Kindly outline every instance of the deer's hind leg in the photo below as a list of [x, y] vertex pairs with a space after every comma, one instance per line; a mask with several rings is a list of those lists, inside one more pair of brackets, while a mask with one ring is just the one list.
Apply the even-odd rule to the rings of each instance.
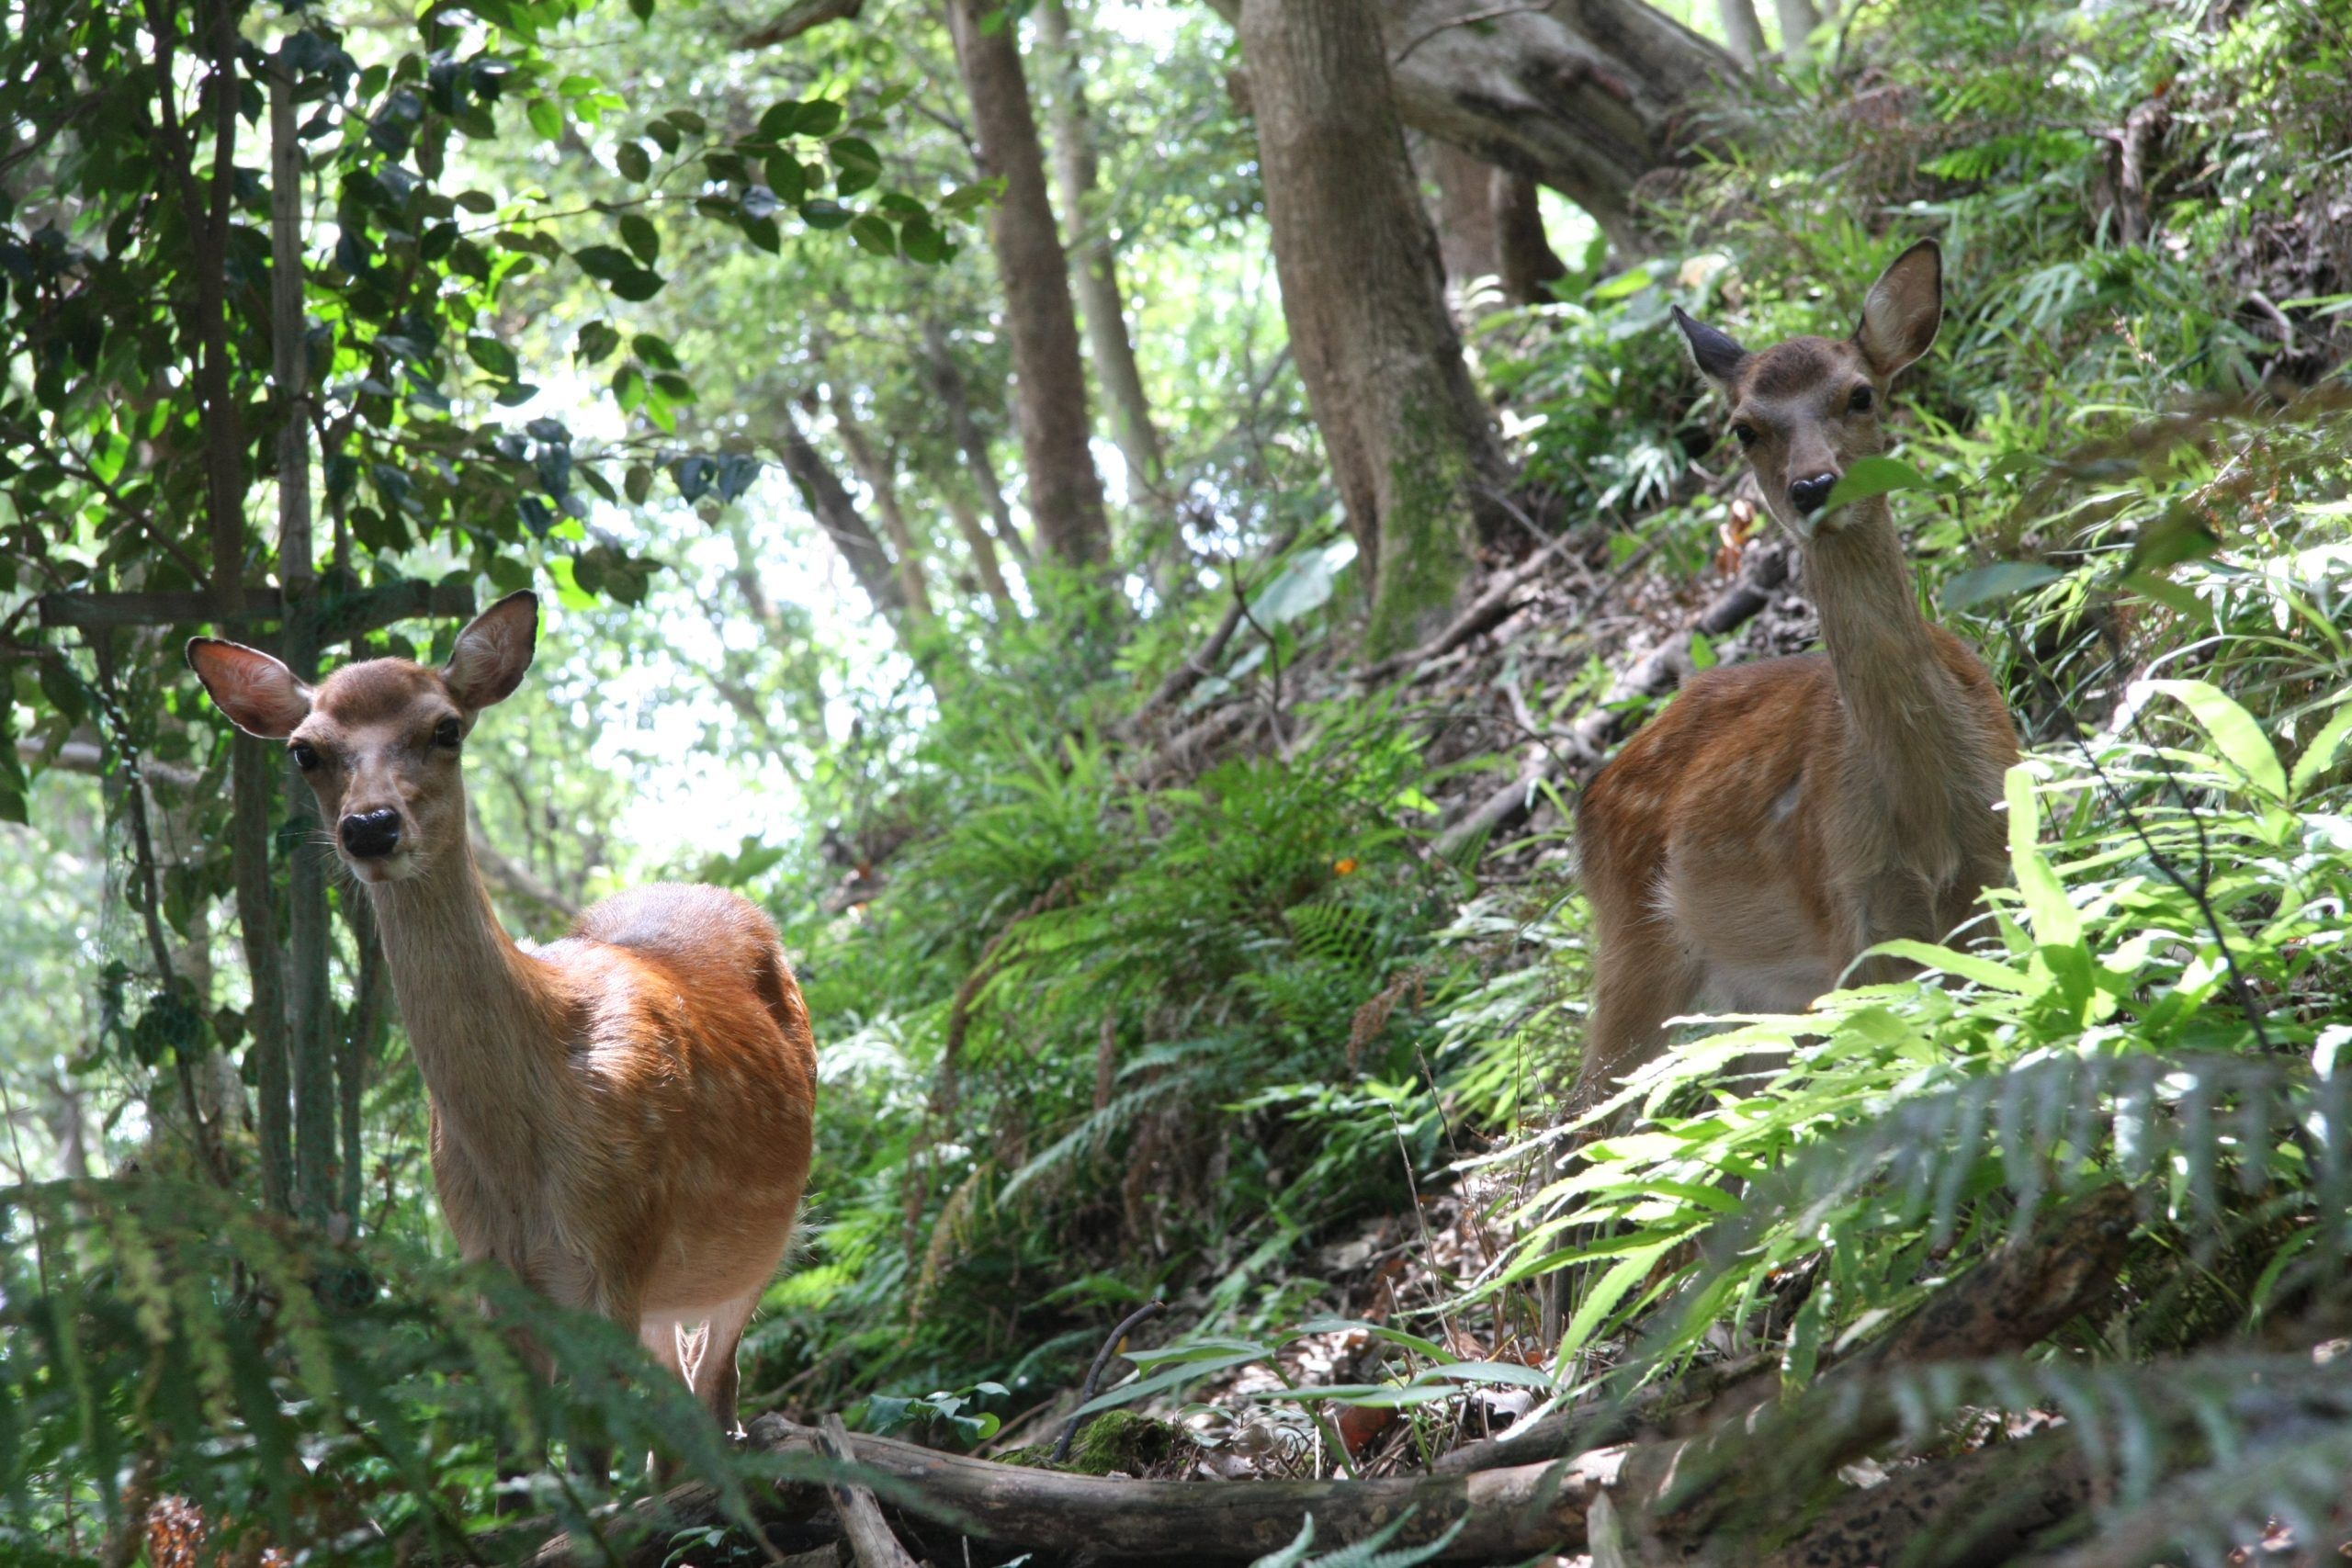
[[1658, 1055], [1666, 1041], [1666, 1021], [1689, 1010], [1699, 994], [1704, 967], [1664, 917], [1646, 911], [1634, 919], [1598, 922], [1592, 998], [1583, 1055], [1570, 1106], [1579, 1115], [1607, 1099], [1622, 1077]]

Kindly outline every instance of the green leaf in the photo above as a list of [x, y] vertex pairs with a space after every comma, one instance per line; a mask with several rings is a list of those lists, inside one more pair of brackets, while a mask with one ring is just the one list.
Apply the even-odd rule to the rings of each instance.
[[2186, 705], [2222, 758], [2255, 788], [2276, 801], [2288, 799], [2287, 777], [2273, 744], [2249, 712], [2210, 682], [2189, 680], [2153, 680], [2141, 682], [2147, 690], [2173, 696]]
[[782, 141], [793, 136], [799, 128], [805, 106], [797, 100], [788, 100], [773, 106], [763, 114], [757, 125], [757, 137], [769, 141]]
[[640, 302], [651, 299], [661, 291], [666, 281], [662, 276], [650, 270], [633, 270], [611, 281], [610, 288], [616, 296], [627, 301]]
[[553, 98], [538, 97], [530, 101], [526, 110], [528, 122], [543, 140], [553, 142], [561, 140], [564, 128], [564, 118], [560, 105]]
[[2127, 570], [2132, 573], [2159, 572], [2181, 561], [2210, 557], [2220, 548], [2220, 542], [2204, 518], [2185, 505], [2177, 503], [2167, 508], [2159, 517], [2143, 526], [2133, 544]]
[[858, 215], [849, 224], [850, 237], [862, 248], [880, 255], [895, 255], [897, 248], [895, 234], [888, 221], [871, 213]]
[[2162, 604], [2185, 618], [2192, 620], [2203, 620], [2211, 615], [2210, 607], [2189, 589], [2150, 572], [2134, 572], [2124, 577], [2121, 586], [2127, 590]]
[[2081, 916], [2068, 899], [2063, 884], [2039, 845], [2039, 813], [2030, 765], [2020, 762], [2007, 769], [2004, 790], [2009, 814], [2009, 841], [2013, 870], [2037, 942], [2042, 946], [2069, 947], [2080, 943]]
[[648, 388], [643, 371], [633, 363], [624, 365], [614, 376], [611, 385], [620, 409], [625, 412], [632, 411], [644, 401]]
[[649, 500], [653, 479], [653, 472], [650, 467], [643, 463], [632, 463], [625, 472], [623, 490], [628, 499], [633, 504], [642, 506]]
[[638, 270], [637, 261], [626, 250], [608, 244], [596, 244], [580, 248], [572, 253], [574, 262], [592, 277], [609, 283]]
[[1645, 1280], [1657, 1261], [1680, 1241], [1678, 1235], [1628, 1251], [1597, 1281], [1592, 1284], [1567, 1327], [1557, 1350], [1558, 1364], [1564, 1364], [1587, 1345], [1629, 1291]]
[[880, 155], [870, 142], [856, 137], [842, 137], [829, 143], [828, 152], [837, 172], [836, 186], [841, 193], [846, 195], [868, 188], [879, 181], [881, 171]]
[[769, 154], [763, 162], [767, 184], [782, 204], [797, 206], [807, 196], [807, 182], [800, 161], [784, 151]]
[[798, 209], [803, 220], [812, 228], [822, 230], [841, 229], [851, 220], [847, 210], [830, 199], [820, 198], [803, 203]]
[[840, 126], [844, 117], [843, 107], [840, 103], [829, 100], [813, 100], [801, 105], [796, 129], [799, 134], [820, 137], [829, 135]]
[[616, 164], [620, 174], [629, 181], [641, 183], [650, 178], [651, 171], [651, 159], [640, 143], [628, 141], [621, 145], [616, 154]]
[[682, 365], [671, 345], [663, 337], [647, 333], [634, 335], [630, 342], [632, 352], [652, 368], [662, 370], [678, 370]]
[[2032, 988], [2024, 976], [1991, 959], [1911, 939], [1893, 939], [1874, 945], [1870, 952], [1907, 959], [1922, 965], [2002, 990], [2022, 993]]
[[621, 336], [617, 330], [603, 320], [585, 323], [580, 330], [574, 350], [575, 360], [582, 365], [594, 365], [606, 358], [619, 346]]
[[2290, 797], [2299, 799], [2313, 782], [2332, 767], [2337, 753], [2352, 732], [2352, 694], [2338, 700], [2344, 705], [2312, 739], [2297, 761], [2289, 780]]
[[519, 363], [516, 355], [511, 348], [494, 338], [476, 333], [466, 339], [469, 355], [474, 363], [488, 374], [503, 379], [513, 379], [519, 374]]
[[909, 259], [925, 265], [935, 265], [946, 259], [948, 248], [945, 237], [927, 215], [919, 215], [907, 219], [900, 226], [900, 246]]
[[469, 213], [486, 215], [496, 210], [496, 200], [488, 194], [478, 190], [469, 190], [459, 194], [454, 198], [458, 206]]
[[1958, 486], [1931, 479], [1906, 461], [1882, 456], [1858, 457], [1833, 489], [1824, 504], [1826, 511], [1898, 491], [1921, 491], [1948, 494]]
[[2064, 574], [2051, 566], [2036, 562], [2007, 561], [1991, 564], [1958, 574], [1946, 582], [1941, 595], [1943, 607], [1949, 613], [1956, 613], [1984, 604], [2011, 597], [2061, 578]]
[[641, 214], [631, 213], [621, 216], [617, 223], [623, 242], [639, 261], [650, 266], [660, 257], [661, 243], [659, 233], [654, 225]]

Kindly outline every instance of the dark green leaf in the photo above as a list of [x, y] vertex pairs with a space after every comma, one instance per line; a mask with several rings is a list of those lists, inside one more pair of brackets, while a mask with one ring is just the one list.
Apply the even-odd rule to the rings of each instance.
[[637, 262], [628, 252], [613, 245], [598, 244], [583, 247], [572, 253], [574, 261], [593, 277], [610, 283], [639, 269]]
[[639, 260], [650, 266], [658, 259], [662, 248], [659, 232], [650, 220], [639, 214], [630, 213], [622, 216], [618, 221], [618, 229], [624, 243]]
[[616, 154], [616, 164], [621, 175], [633, 182], [643, 182], [650, 177], [651, 170], [651, 159], [640, 143], [634, 141], [622, 143]]
[[613, 294], [626, 301], [639, 302], [651, 299], [661, 291], [666, 281], [662, 276], [650, 270], [634, 270], [613, 280], [610, 285]]
[[1990, 602], [2006, 599], [2059, 579], [2064, 574], [2043, 562], [2000, 562], [1962, 572], [1945, 582], [1941, 601], [1946, 611], [1955, 613]]

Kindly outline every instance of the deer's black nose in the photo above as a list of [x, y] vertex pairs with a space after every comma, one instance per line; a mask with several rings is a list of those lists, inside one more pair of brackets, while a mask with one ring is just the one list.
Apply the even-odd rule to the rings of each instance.
[[390, 854], [398, 845], [401, 830], [400, 814], [396, 809], [383, 808], [365, 813], [345, 816], [340, 823], [340, 835], [343, 847], [352, 856], [362, 859], [380, 858]]
[[1824, 473], [1792, 481], [1790, 490], [1791, 502], [1799, 515], [1810, 515], [1819, 509], [1838, 483], [1838, 476], [1832, 473]]

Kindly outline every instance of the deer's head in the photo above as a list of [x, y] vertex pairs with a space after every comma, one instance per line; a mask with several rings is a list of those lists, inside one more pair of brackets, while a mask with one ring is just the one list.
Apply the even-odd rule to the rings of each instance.
[[208, 637], [190, 639], [187, 657], [215, 703], [241, 729], [260, 739], [283, 740], [316, 796], [342, 858], [360, 880], [378, 884], [418, 875], [433, 861], [461, 847], [468, 829], [458, 762], [462, 746], [481, 710], [509, 696], [518, 686], [535, 653], [537, 597], [526, 591], [510, 595], [482, 613], [458, 637], [448, 665], [437, 671], [403, 659], [378, 659], [343, 667], [313, 688], [303, 684], [280, 660], [258, 650]]
[[1883, 452], [1886, 440], [1879, 418], [1890, 385], [1897, 374], [1926, 353], [1937, 336], [1941, 316], [1941, 255], [1934, 240], [1915, 243], [1891, 263], [1866, 295], [1860, 321], [1849, 339], [1798, 336], [1752, 354], [1726, 334], [1675, 309], [1674, 316], [1694, 365], [1725, 399], [1733, 431], [1746, 451], [1769, 511], [1801, 539], [1840, 525], [1839, 516], [1822, 513], [1827, 496], [1855, 458]]

